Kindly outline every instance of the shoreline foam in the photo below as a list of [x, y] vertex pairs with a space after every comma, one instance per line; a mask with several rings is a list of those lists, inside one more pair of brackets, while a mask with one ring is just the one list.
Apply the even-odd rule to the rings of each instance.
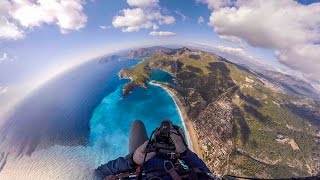
[[190, 149], [194, 152], [201, 158], [202, 158], [202, 151], [199, 145], [198, 139], [194, 125], [187, 115], [187, 113], [182, 103], [175, 93], [173, 92], [168, 88], [159, 83], [149, 82], [149, 84], [160, 87], [164, 90], [170, 95], [173, 100], [176, 106], [184, 128], [186, 131], [186, 136], [189, 146]]

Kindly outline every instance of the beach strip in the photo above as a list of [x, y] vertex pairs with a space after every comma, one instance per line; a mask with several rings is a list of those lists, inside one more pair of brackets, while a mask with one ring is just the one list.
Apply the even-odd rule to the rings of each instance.
[[197, 133], [194, 126], [196, 126], [194, 124], [189, 118], [183, 104], [179, 98], [175, 93], [175, 92], [160, 83], [154, 82], [150, 82], [151, 85], [159, 86], [160, 87], [166, 91], [171, 97], [174, 101], [177, 107], [185, 129], [186, 129], [187, 136], [188, 142], [190, 147], [189, 148], [194, 152], [201, 158], [202, 158], [202, 151], [199, 145], [197, 134]]

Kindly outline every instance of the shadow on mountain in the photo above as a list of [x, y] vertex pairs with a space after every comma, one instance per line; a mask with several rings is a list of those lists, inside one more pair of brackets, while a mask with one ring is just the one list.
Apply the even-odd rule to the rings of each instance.
[[202, 74], [202, 69], [190, 65], [185, 68], [189, 71], [179, 71], [176, 75], [176, 80], [179, 87], [177, 90], [182, 96], [189, 97], [186, 99], [186, 103], [195, 105], [194, 107], [189, 109], [188, 113], [191, 118], [197, 117], [198, 113], [202, 110], [211, 102], [215, 100], [221, 96], [224, 93], [230, 89], [228, 88], [234, 87], [235, 85], [230, 76], [230, 71], [227, 67], [224, 62], [215, 62], [209, 63], [206, 68], [211, 71], [207, 74]]
[[303, 106], [299, 106], [292, 104], [286, 104], [285, 107], [286, 107], [293, 113], [299, 116], [304, 119], [305, 119], [314, 125], [320, 127], [320, 111], [315, 109], [311, 109], [307, 107]]
[[192, 66], [188, 65], [186, 65], [186, 69], [192, 72], [202, 74], [203, 73], [202, 69]]
[[270, 117], [269, 116], [265, 116], [258, 111], [258, 110], [253, 107], [249, 105], [244, 104], [246, 105], [244, 105], [244, 110], [248, 113], [255, 117], [258, 120], [263, 123], [266, 123], [270, 121]]
[[193, 72], [184, 71], [182, 72], [181, 72], [177, 74], [177, 78], [182, 80], [182, 82], [185, 88], [189, 88], [193, 87], [191, 81], [189, 80], [193, 79], [197, 79], [197, 75]]
[[[287, 179], [295, 179], [294, 177], [296, 177], [296, 179], [306, 179], [308, 178], [300, 178], [308, 175], [307, 174], [307, 173], [300, 170], [299, 168], [291, 167], [288, 165], [279, 163], [272, 165], [274, 164], [269, 164], [264, 162], [259, 159], [252, 156], [243, 150], [241, 149], [236, 149], [234, 153], [234, 155], [244, 157], [246, 160], [246, 164], [243, 164], [239, 165], [239, 168], [246, 171], [251, 171], [251, 172], [259, 170], [259, 174], [261, 177], [261, 173], [267, 173], [272, 175], [271, 177], [275, 179], [280, 179], [284, 177], [292, 177]], [[311, 178], [309, 179], [313, 179], [315, 178]]]
[[256, 100], [256, 99], [249, 95], [246, 95], [239, 91], [239, 93], [238, 93], [240, 98], [250, 104], [255, 106], [259, 108], [260, 107], [262, 107], [262, 103], [261, 105], [260, 101]]
[[[236, 124], [237, 123], [239, 125], [240, 129], [240, 135], [242, 143], [245, 144], [249, 141], [249, 137], [251, 132], [249, 127], [242, 113], [240, 108], [238, 107], [234, 107], [232, 111], [232, 116]], [[233, 136], [236, 136], [237, 132], [237, 128], [236, 130], [233, 130]]]
[[171, 69], [173, 72], [177, 72], [180, 71], [181, 68], [184, 64], [182, 62], [178, 61], [173, 61], [172, 66], [171, 64]]
[[250, 69], [242, 65], [237, 64], [226, 59], [222, 57], [219, 57], [219, 60], [230, 64], [245, 72], [247, 72], [249, 74], [255, 75]]
[[201, 57], [200, 55], [192, 54], [191, 53], [188, 57], [191, 59], [199, 60]]
[[211, 73], [215, 73], [220, 72], [218, 73], [226, 77], [229, 76], [230, 72], [230, 71], [225, 64], [226, 63], [220, 62], [211, 62], [210, 64], [209, 62], [209, 67], [206, 67], [211, 71], [213, 72]]
[[173, 72], [179, 72], [184, 64], [182, 62], [178, 61], [160, 61], [159, 64], [161, 66], [168, 66], [171, 70]]
[[203, 78], [202, 86], [199, 87], [199, 91], [202, 97], [206, 100], [211, 101], [217, 98], [229, 88], [234, 86], [234, 84], [231, 78], [230, 77], [230, 71], [226, 66], [224, 63], [219, 62], [215, 62], [213, 63], [209, 63], [209, 67], [207, 67], [211, 72]]

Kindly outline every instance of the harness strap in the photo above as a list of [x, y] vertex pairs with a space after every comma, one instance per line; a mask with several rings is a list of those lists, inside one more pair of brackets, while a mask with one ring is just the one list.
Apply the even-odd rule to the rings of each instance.
[[138, 173], [142, 172], [141, 171], [141, 166], [139, 165], [138, 164], [135, 168], [135, 172]]
[[173, 179], [174, 180], [182, 180], [182, 179], [173, 167], [172, 169], [171, 169], [168, 171], [167, 171], [169, 174]]
[[192, 171], [196, 173], [204, 173], [198, 168], [191, 168], [191, 172]]
[[169, 174], [172, 178], [174, 180], [182, 180], [182, 179], [175, 169], [173, 163], [170, 161], [165, 161], [164, 163], [164, 167], [165, 169]]
[[201, 169], [197, 168], [192, 168], [190, 169], [191, 171], [191, 179], [194, 180], [198, 180], [198, 174], [202, 174], [203, 172], [199, 170]]
[[[184, 179], [195, 180], [199, 180], [198, 175], [202, 174], [201, 175], [206, 177], [209, 179], [214, 179], [214, 178], [206, 173], [202, 172], [199, 168], [192, 168], [184, 169], [183, 165], [180, 170], [176, 168], [176, 166], [170, 161], [165, 161], [164, 164], [164, 168], [156, 168], [150, 169], [147, 171], [141, 171], [141, 167], [137, 166], [136, 169], [136, 171], [131, 173], [129, 172], [123, 173], [116, 176], [119, 179], [131, 177], [132, 178], [136, 177], [137, 179], [139, 178], [143, 179], [141, 178], [146, 174], [154, 172], [159, 172], [164, 171], [162, 172], [167, 172], [173, 180], [180, 180]], [[153, 175], [151, 179], [161, 179], [161, 178], [154, 176]], [[140, 178], [139, 176], [140, 173]]]
[[126, 173], [122, 173], [115, 176], [117, 178], [115, 179], [120, 179], [125, 178], [136, 175], [135, 173], [125, 172]]

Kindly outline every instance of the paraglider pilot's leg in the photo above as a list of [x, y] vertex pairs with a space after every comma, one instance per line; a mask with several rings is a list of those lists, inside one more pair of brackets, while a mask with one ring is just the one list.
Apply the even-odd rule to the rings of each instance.
[[129, 144], [129, 153], [133, 153], [136, 149], [146, 141], [148, 140], [148, 136], [146, 130], [146, 129], [143, 122], [139, 120], [135, 120], [131, 125], [130, 133]]
[[[134, 158], [133, 155], [136, 154], [137, 163], [138, 162], [142, 161], [140, 157], [145, 157], [143, 148], [144, 149], [146, 145], [146, 143], [145, 143], [148, 139], [147, 133], [144, 125], [142, 121], [138, 120], [135, 120], [131, 125], [130, 135], [129, 142], [129, 152], [130, 154], [125, 157], [120, 157], [114, 160], [112, 160], [105, 164], [99, 166], [95, 171], [95, 176], [100, 180], [100, 179], [104, 179], [104, 177], [114, 175], [132, 170], [135, 168], [136, 163], [133, 158]], [[150, 155], [146, 158], [148, 159], [155, 155], [156, 154], [149, 153]], [[138, 152], [135, 152], [138, 147], [139, 147]]]

